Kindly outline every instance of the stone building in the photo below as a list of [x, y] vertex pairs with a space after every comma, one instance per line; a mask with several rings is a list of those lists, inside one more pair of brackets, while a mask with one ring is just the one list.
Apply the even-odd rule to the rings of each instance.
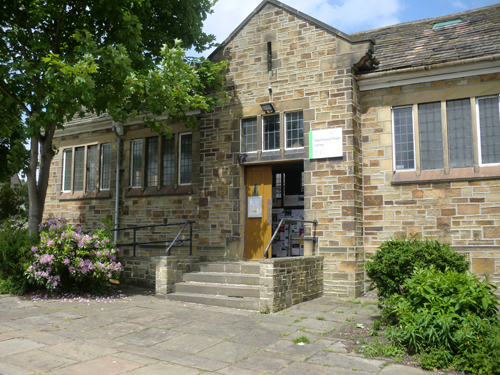
[[[187, 129], [181, 124], [173, 125], [171, 140], [153, 133], [138, 119], [128, 124], [113, 124], [109, 117], [89, 117], [70, 122], [54, 141], [60, 152], [54, 157], [45, 215], [64, 213], [69, 219], [91, 228], [103, 217], [114, 219], [117, 199], [119, 226], [148, 225], [194, 220], [194, 253], [202, 259], [224, 261], [261, 259], [280, 218], [317, 221], [317, 227], [293, 221], [279, 233], [269, 252], [275, 255], [323, 255], [323, 293], [353, 297], [363, 293], [365, 254], [374, 252], [385, 239], [412, 234], [441, 239], [469, 258], [473, 272], [489, 274], [490, 279], [500, 283], [500, 4], [456, 14], [351, 34], [345, 34], [276, 0], [264, 0], [209, 58], [230, 61], [226, 88], [232, 99], [212, 113], [195, 114], [199, 120], [198, 130]], [[161, 240], [169, 231], [139, 232], [152, 240]], [[119, 241], [126, 241], [131, 232], [121, 232]]]

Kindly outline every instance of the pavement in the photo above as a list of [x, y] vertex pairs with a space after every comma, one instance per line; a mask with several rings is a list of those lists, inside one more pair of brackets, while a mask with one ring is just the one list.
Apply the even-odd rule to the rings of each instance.
[[[307, 375], [337, 374], [342, 375], [422, 375], [430, 372], [392, 363], [384, 359], [367, 359], [358, 354], [345, 352], [343, 341], [335, 337], [335, 333], [355, 324], [367, 324], [373, 322], [378, 313], [374, 299], [341, 300], [334, 297], [324, 297], [297, 305], [276, 314], [262, 314], [250, 311], [177, 302], [164, 299], [147, 290], [129, 287], [113, 297], [98, 299], [71, 297], [51, 299], [43, 295], [34, 298], [0, 295], [0, 375], [42, 374], [65, 375], [89, 374], [178, 375], [212, 374], [223, 375], [258, 375], [262, 374]], [[296, 344], [292, 340], [306, 336], [310, 343]]]

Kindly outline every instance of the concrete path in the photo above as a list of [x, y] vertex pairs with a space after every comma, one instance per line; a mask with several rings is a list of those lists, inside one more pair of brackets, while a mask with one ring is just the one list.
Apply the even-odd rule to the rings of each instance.
[[[82, 374], [89, 375], [114, 374], [153, 375], [157, 374], [188, 375], [204, 374], [235, 375], [279, 374], [290, 375], [356, 374], [407, 375], [429, 374], [428, 372], [404, 366], [389, 364], [379, 359], [367, 359], [360, 356], [345, 353], [342, 342], [332, 337], [332, 330], [339, 330], [353, 324], [372, 322], [377, 311], [373, 300], [360, 299], [361, 303], [343, 302], [335, 298], [325, 297], [301, 304], [279, 313], [266, 315], [248, 311], [175, 302], [156, 297], [146, 290], [128, 288], [125, 296], [100, 300], [75, 298], [60, 300], [39, 298], [35, 301], [21, 297], [0, 296], [0, 374], [11, 375], [38, 374], [71, 375]], [[295, 344], [292, 340], [305, 335], [311, 343], [302, 345]]]

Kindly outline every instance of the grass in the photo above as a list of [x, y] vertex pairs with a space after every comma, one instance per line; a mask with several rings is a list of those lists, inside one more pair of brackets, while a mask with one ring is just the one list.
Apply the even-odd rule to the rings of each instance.
[[297, 343], [295, 344], [302, 343], [309, 344], [310, 343], [309, 339], [305, 336], [301, 336], [301, 337], [296, 338], [291, 341], [295, 343]]
[[319, 316], [315, 318], [318, 320], [323, 321], [326, 319], [322, 316]]

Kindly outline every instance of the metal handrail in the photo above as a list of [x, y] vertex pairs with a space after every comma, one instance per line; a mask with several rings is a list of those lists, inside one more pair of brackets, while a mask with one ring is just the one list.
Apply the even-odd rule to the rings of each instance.
[[[172, 247], [177, 241], [180, 235], [185, 228], [189, 223], [190, 227], [190, 231], [189, 240], [182, 239], [181, 241], [183, 245], [184, 241], [189, 241], [190, 245], [189, 255], [192, 256], [192, 234], [193, 224], [196, 222], [192, 220], [187, 220], [184, 222], [173, 223], [142, 226], [137, 226], [121, 228], [117, 228], [110, 230], [115, 232], [126, 230], [133, 230], [133, 242], [129, 243], [118, 244], [115, 246], [133, 246], [133, 256], [136, 257], [136, 249], [137, 245], [153, 244], [157, 243], [161, 243], [170, 244], [167, 248], [166, 252], [169, 256]], [[176, 225], [183, 225], [177, 234], [173, 241], [157, 241], [137, 242], [136, 235], [137, 229], [151, 228], [156, 227], [161, 227], [174, 226]]]
[[[317, 219], [313, 221], [296, 219], [288, 218], [282, 218], [279, 223], [270, 241], [265, 250], [264, 254], [265, 258], [268, 258], [268, 252], [269, 248], [274, 240], [282, 225], [285, 221], [292, 222], [292, 221], [296, 222], [309, 223], [314, 224], [314, 234], [316, 234], [316, 227], [318, 223]], [[291, 254], [291, 233], [289, 230], [289, 245], [287, 248], [287, 257], [292, 255]], [[315, 236], [314, 235], [312, 239], [308, 239], [307, 240], [311, 240], [315, 243], [317, 241], [317, 237]], [[290, 225], [289, 223], [289, 227], [290, 229]], [[306, 240], [306, 239], [305, 237], [304, 240]]]

